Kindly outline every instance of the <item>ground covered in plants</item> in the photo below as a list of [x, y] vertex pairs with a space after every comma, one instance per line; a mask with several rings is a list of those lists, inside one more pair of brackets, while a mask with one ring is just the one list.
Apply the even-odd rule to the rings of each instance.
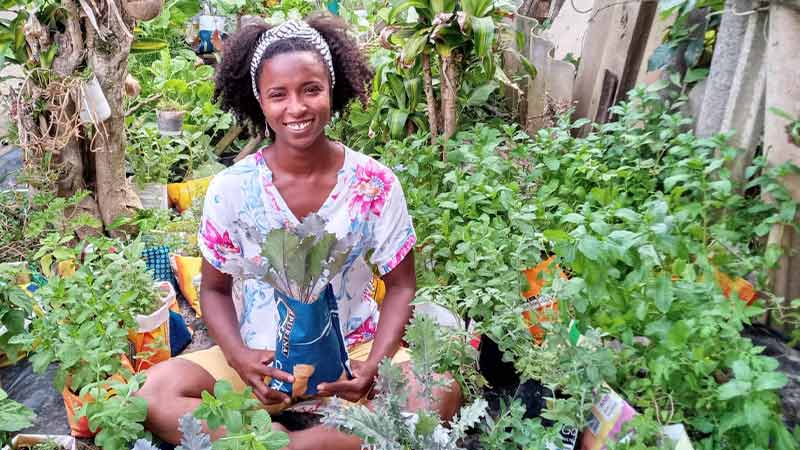
[[[445, 1], [341, 1], [338, 12], [350, 24], [376, 74], [368, 104], [355, 103], [330, 123], [328, 135], [383, 162], [400, 177], [417, 234], [418, 308], [440, 314], [417, 314], [405, 333], [415, 372], [431, 402], [434, 373], [451, 373], [465, 392], [464, 408], [447, 424], [430, 408], [409, 415], [402, 412], [407, 389], [397, 367], [382, 364], [372, 410], [333, 402], [318, 414], [285, 413], [271, 419], [249, 395], [220, 382], [194, 415], [182, 418], [183, 450], [212, 449], [198, 421], [227, 428], [230, 437], [213, 443], [213, 449], [277, 450], [286, 444], [286, 434], [269, 430], [273, 420], [295, 429], [321, 422], [354, 433], [374, 449], [626, 449], [683, 448], [685, 436], [695, 449], [797, 449], [800, 438], [799, 300], [776, 298], [768, 289], [768, 275], [783, 252], [765, 239], [775, 225], [797, 226], [797, 205], [781, 183], [782, 175], [799, 172], [797, 166], [771, 166], [759, 155], [739, 179], [728, 168], [738, 152], [723, 135], [700, 139], [692, 134], [684, 92], [697, 76], [678, 73], [648, 86], [637, 87], [610, 110], [613, 121], [600, 124], [573, 118], [570, 105], [553, 109], [549, 127], [530, 132], [517, 125], [509, 103], [519, 78], [535, 71], [523, 63], [519, 73], [505, 73], [500, 55], [512, 53], [516, 37], [507, 23], [516, 6], [476, 0]], [[150, 204], [106, 222], [84, 206], [100, 192], [87, 189], [65, 196], [55, 184], [40, 188], [58, 174], [41, 154], [25, 160], [13, 188], [0, 193], [0, 363], [0, 444], [20, 430], [81, 436], [83, 441], [107, 450], [167, 448], [143, 429], [147, 403], [134, 394], [146, 380], [146, 368], [178, 354], [211, 346], [197, 298], [200, 257], [195, 238], [208, 179], [264, 143], [263, 137], [219, 107], [214, 96], [213, 65], [197, 59], [198, 44], [179, 32], [202, 7], [198, 2], [167, 2], [159, 17], [137, 23], [128, 72], [138, 81], [124, 100], [127, 174]], [[272, 4], [218, 0], [214, 5], [233, 27], [247, 15], [259, 15], [273, 22], [304, 15], [321, 5], [296, 0]], [[184, 112], [177, 134], [165, 133], [159, 124], [160, 111]], [[626, 417], [609, 437], [599, 416], [620, 416]], [[24, 129], [11, 127], [7, 141], [21, 146]], [[766, 325], [765, 315], [783, 325], [780, 332]], [[155, 327], [145, 327], [142, 317], [153, 318]], [[58, 29], [59, 12], [47, 23]]]

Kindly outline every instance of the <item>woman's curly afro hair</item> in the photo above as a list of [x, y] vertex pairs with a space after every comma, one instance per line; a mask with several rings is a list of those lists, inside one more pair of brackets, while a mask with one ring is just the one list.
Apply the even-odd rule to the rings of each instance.
[[[259, 103], [254, 96], [251, 89], [250, 64], [259, 36], [271, 26], [264, 24], [246, 26], [225, 41], [222, 59], [217, 68], [216, 77], [216, 97], [221, 100], [221, 105], [224, 110], [232, 111], [240, 120], [249, 120], [262, 132], [265, 126], [265, 119]], [[367, 88], [372, 78], [372, 72], [363, 57], [355, 41], [347, 35], [345, 22], [337, 17], [319, 14], [310, 16], [305, 20], [307, 24], [319, 32], [330, 48], [336, 81], [332, 94], [332, 112], [342, 111], [355, 97], [366, 103], [369, 95]], [[262, 58], [262, 64], [274, 55], [296, 51], [310, 51], [317, 52], [312, 45], [302, 40], [289, 38], [279, 41], [268, 47]]]

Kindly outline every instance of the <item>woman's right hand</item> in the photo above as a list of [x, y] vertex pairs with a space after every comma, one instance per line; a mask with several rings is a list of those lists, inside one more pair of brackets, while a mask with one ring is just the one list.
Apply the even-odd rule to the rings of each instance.
[[281, 380], [290, 383], [294, 383], [294, 377], [290, 374], [270, 366], [274, 358], [274, 352], [267, 350], [258, 350], [246, 348], [237, 351], [231, 356], [228, 362], [246, 384], [252, 387], [255, 395], [265, 405], [281, 404], [290, 402], [289, 396], [280, 391], [270, 388], [265, 381], [265, 377]]

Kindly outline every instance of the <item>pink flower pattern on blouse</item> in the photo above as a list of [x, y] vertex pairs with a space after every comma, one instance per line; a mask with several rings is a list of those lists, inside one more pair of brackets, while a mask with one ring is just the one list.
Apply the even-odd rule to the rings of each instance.
[[354, 194], [350, 201], [349, 206], [352, 212], [365, 216], [370, 212], [379, 217], [381, 213], [388, 194], [391, 191], [393, 180], [392, 174], [387, 170], [379, 166], [370, 160], [368, 163], [357, 167], [355, 175], [356, 182], [353, 188]]
[[219, 232], [210, 220], [205, 222], [201, 235], [205, 245], [208, 249], [212, 250], [215, 257], [219, 262], [223, 263], [227, 261], [227, 256], [232, 254], [236, 255], [240, 255], [240, 248], [232, 242], [229, 232], [227, 230], [222, 233]]

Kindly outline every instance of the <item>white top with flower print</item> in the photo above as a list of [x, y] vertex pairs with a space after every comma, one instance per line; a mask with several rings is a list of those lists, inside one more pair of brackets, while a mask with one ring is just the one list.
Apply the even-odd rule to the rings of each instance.
[[[344, 165], [338, 173], [337, 183], [317, 213], [325, 220], [327, 230], [341, 237], [349, 231], [360, 232], [364, 238], [356, 250], [361, 255], [331, 281], [337, 299], [342, 332], [348, 346], [373, 339], [378, 320], [378, 307], [373, 298], [373, 276], [370, 264], [376, 266], [382, 276], [399, 264], [417, 242], [401, 185], [392, 171], [375, 160], [345, 147]], [[273, 289], [268, 283], [255, 279], [246, 269], [245, 260], [259, 261], [261, 241], [245, 230], [257, 230], [261, 237], [276, 227], [293, 227], [300, 224], [272, 182], [272, 173], [260, 151], [217, 174], [210, 184], [206, 195], [198, 242], [204, 258], [220, 271], [243, 279], [243, 306], [240, 316], [240, 333], [246, 345], [259, 349], [275, 349], [278, 318]], [[368, 264], [365, 258], [370, 249], [372, 254]]]

